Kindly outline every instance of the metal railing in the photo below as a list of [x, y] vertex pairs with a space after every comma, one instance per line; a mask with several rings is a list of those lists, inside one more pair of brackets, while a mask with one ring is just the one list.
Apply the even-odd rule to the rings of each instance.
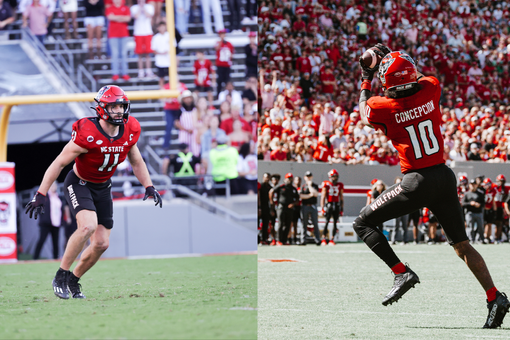
[[144, 157], [148, 168], [150, 173], [153, 174], [158, 174], [162, 171], [159, 169], [161, 169], [163, 161], [152, 147], [146, 142], [144, 147], [143, 150]]
[[[97, 81], [92, 75], [83, 65], [84, 64], [79, 64], [77, 68], [77, 85], [80, 90], [84, 92], [96, 92], [97, 90]], [[84, 76], [89, 81], [90, 87], [85, 84], [83, 80], [84, 80]]]
[[[74, 58], [73, 54], [65, 42], [60, 36], [56, 36], [55, 41], [55, 50], [49, 51], [64, 69], [70, 78], [73, 82], [75, 78], [74, 69]], [[65, 57], [65, 56], [67, 56], [67, 61]]]
[[[61, 83], [60, 88], [55, 89], [61, 93], [77, 93], [81, 92], [66, 72], [62, 68], [57, 61], [49, 52], [45, 47], [33, 34], [27, 27], [22, 30], [22, 40], [29, 44], [34, 49], [37, 56], [41, 58], [48, 67], [50, 72], [56, 75]], [[86, 104], [82, 102], [76, 104], [76, 108], [80, 108], [84, 112], [88, 112], [89, 110]], [[79, 113], [74, 112], [79, 116]]]
[[197, 193], [185, 186], [176, 184], [172, 184], [172, 189], [177, 190], [181, 193], [188, 196], [201, 203], [202, 206], [206, 208], [211, 212], [218, 214], [219, 213], [224, 214], [227, 221], [233, 219], [238, 221], [257, 222], [257, 214], [253, 214], [241, 215], [234, 212], [224, 207], [208, 198], [201, 195]]

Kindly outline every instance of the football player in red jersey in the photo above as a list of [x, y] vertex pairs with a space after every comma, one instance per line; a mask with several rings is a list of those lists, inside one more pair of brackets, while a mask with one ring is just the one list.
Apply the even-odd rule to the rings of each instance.
[[496, 226], [495, 239], [495, 243], [501, 243], [501, 239], [503, 230], [503, 226], [508, 223], [508, 216], [504, 210], [504, 202], [506, 202], [509, 196], [509, 189], [505, 186], [506, 178], [503, 174], [499, 174], [496, 178], [496, 186], [494, 187], [496, 192], [494, 200], [495, 200], [497, 209], [496, 214], [494, 220]]
[[[146, 189], [144, 200], [152, 196], [156, 204], [162, 206], [162, 199], [152, 184], [149, 173], [136, 144], [140, 134], [140, 123], [133, 117], [129, 117], [130, 101], [120, 87], [113, 85], [101, 87], [95, 99], [97, 117], [82, 118], [73, 124], [72, 138], [46, 171], [39, 189], [33, 199], [26, 207], [26, 213], [37, 218], [38, 214], [44, 213], [42, 206], [50, 185], [56, 180], [63, 168], [75, 160], [73, 168], [67, 175], [64, 183], [66, 199], [73, 215], [76, 217], [78, 227], [69, 240], [59, 268], [53, 281], [53, 288], [55, 295], [62, 299], [75, 298], [86, 298], [81, 292], [81, 285], [77, 282], [98, 260], [104, 251], [108, 248], [110, 232], [113, 226], [113, 205], [111, 193], [111, 178], [117, 167], [127, 156], [132, 166], [134, 174]], [[90, 238], [90, 244], [83, 252], [74, 272], [70, 272], [70, 268]]]
[[[397, 301], [410, 289], [420, 282], [418, 276], [407, 266], [402, 263], [377, 225], [403, 214], [408, 214], [421, 207], [426, 207], [432, 211], [443, 228], [446, 238], [457, 254], [466, 263], [486, 292], [489, 312], [484, 328], [496, 328], [501, 326], [504, 317], [510, 308], [510, 301], [496, 289], [482, 256], [470, 245], [465, 229], [463, 212], [457, 196], [455, 173], [443, 163], [443, 138], [440, 130], [441, 114], [439, 107], [441, 88], [439, 81], [434, 77], [426, 77], [417, 71], [414, 60], [408, 55], [402, 52], [392, 52], [385, 45], [377, 44], [382, 56], [381, 63], [374, 68], [367, 68], [360, 59], [362, 81], [359, 106], [362, 121], [365, 125], [381, 130], [398, 150], [403, 178], [401, 183], [395, 184], [382, 193], [373, 203], [363, 208], [359, 216], [354, 222], [354, 229], [362, 240], [391, 268], [395, 275], [393, 287], [383, 300], [385, 306]], [[376, 71], [384, 88], [384, 97], [372, 97], [371, 84]]]
[[457, 193], [460, 203], [463, 199], [464, 195], [464, 193], [468, 191], [468, 180], [467, 176], [463, 175], [462, 175], [458, 177], [459, 183], [457, 187]]
[[[335, 245], [334, 238], [336, 234], [338, 218], [343, 214], [343, 192], [344, 184], [338, 181], [339, 174], [336, 169], [333, 169], [328, 172], [329, 181], [325, 181], [322, 183], [321, 198], [321, 210], [326, 220], [323, 232], [323, 239], [321, 245]], [[328, 226], [331, 216], [333, 219], [333, 228], [331, 240], [327, 239], [329, 235], [328, 230]], [[326, 204], [326, 209], [324, 208]]]
[[484, 243], [490, 243], [492, 232], [492, 225], [494, 222], [495, 217], [497, 208], [496, 203], [494, 199], [496, 194], [495, 186], [490, 179], [491, 178], [487, 178], [482, 181], [482, 186], [485, 190], [485, 196], [484, 219], [485, 226], [484, 235]]

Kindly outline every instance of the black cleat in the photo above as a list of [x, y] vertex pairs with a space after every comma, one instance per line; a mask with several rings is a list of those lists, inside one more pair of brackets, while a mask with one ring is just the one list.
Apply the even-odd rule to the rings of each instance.
[[69, 299], [69, 297], [67, 285], [68, 277], [70, 273], [65, 271], [61, 271], [59, 270], [56, 275], [52, 282], [53, 289], [56, 296], [62, 299]]
[[81, 285], [82, 284], [78, 283], [79, 279], [71, 273], [70, 277], [68, 281], [68, 289], [73, 299], [84, 299], [86, 298], [81, 291]]
[[394, 302], [396, 302], [408, 291], [412, 288], [414, 288], [415, 284], [420, 283], [419, 279], [416, 273], [414, 272], [406, 265], [406, 272], [399, 274], [395, 275], [394, 284], [390, 292], [384, 297], [382, 304], [385, 306], [390, 305]]
[[483, 328], [497, 328], [501, 326], [505, 316], [508, 312], [510, 308], [510, 302], [507, 298], [506, 294], [498, 291], [496, 294], [496, 299], [491, 302], [488, 302], [487, 306], [489, 310], [489, 312], [486, 323], [484, 324]]

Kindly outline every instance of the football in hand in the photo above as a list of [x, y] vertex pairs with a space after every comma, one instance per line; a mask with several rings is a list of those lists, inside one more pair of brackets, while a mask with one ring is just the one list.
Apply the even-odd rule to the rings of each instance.
[[[371, 47], [362, 54], [361, 60], [366, 67], [372, 69], [379, 65], [382, 59], [381, 55], [384, 53], [381, 51], [376, 47]], [[378, 53], [374, 52], [377, 51]]]

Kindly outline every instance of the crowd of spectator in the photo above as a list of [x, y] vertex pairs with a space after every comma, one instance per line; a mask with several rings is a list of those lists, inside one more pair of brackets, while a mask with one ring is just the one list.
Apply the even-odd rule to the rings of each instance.
[[[40, 0], [35, 2], [31, 0], [1, 0], [0, 6], [0, 38], [5, 39], [10, 26], [16, 19], [16, 11], [23, 20], [23, 27], [27, 26], [42, 42], [47, 34], [51, 34], [53, 27], [52, 20], [55, 16], [63, 18], [64, 33], [64, 39], [79, 39], [78, 28], [78, 0]], [[88, 48], [93, 49], [96, 38], [96, 49], [101, 50], [101, 41], [103, 27], [109, 31], [111, 22], [123, 23], [125, 18], [109, 18], [108, 8], [113, 7], [120, 8], [126, 6], [132, 12], [114, 15], [129, 16], [129, 23], [133, 18], [135, 29], [134, 36], [147, 35], [152, 35], [152, 29], [156, 30], [159, 23], [165, 20], [165, 14], [163, 10], [163, 0], [140, 1], [132, 0], [122, 0], [117, 4], [112, 0], [85, 0], [81, 3], [85, 9], [84, 22], [87, 32]], [[190, 23], [202, 23], [205, 34], [213, 34], [211, 18], [212, 13], [216, 33], [226, 28], [224, 22], [220, 0], [176, 0], [174, 13], [176, 30], [182, 35], [190, 34], [188, 28]], [[240, 0], [229, 0], [227, 4], [230, 13], [228, 18], [230, 31], [235, 34], [243, 32], [241, 25], [256, 24], [256, 2], [248, 0], [244, 6]], [[151, 27], [150, 33], [146, 27]]]
[[[510, 75], [509, 71], [510, 49], [510, 3], [503, 1], [452, 1], [440, 0], [354, 1], [350, 0], [313, 2], [305, 0], [294, 1], [261, 1], [259, 9], [259, 78], [261, 114], [259, 124], [257, 159], [356, 164], [398, 164], [398, 154], [382, 133], [366, 127], [361, 123], [358, 108], [360, 81], [359, 57], [366, 49], [380, 42], [395, 50], [405, 51], [415, 60], [418, 70], [427, 76], [436, 76], [442, 83], [441, 109], [443, 122], [442, 127], [445, 143], [444, 157], [447, 163], [457, 160], [479, 160], [498, 163], [510, 161]], [[371, 91], [376, 95], [382, 95], [381, 85], [378, 79], [374, 79]]]
[[[219, 31], [219, 39], [215, 47], [217, 57], [213, 60], [205, 59], [203, 52], [197, 50], [194, 64], [195, 84], [195, 92], [190, 91], [184, 83], [179, 82], [178, 88], [181, 93], [180, 98], [169, 98], [165, 100], [166, 132], [163, 144], [163, 148], [168, 154], [174, 128], [178, 130], [179, 153], [167, 156], [161, 173], [182, 177], [181, 169], [188, 168], [187, 176], [203, 175], [210, 174], [218, 185], [229, 183], [232, 194], [256, 194], [257, 165], [256, 148], [258, 116], [257, 101], [257, 80], [249, 66], [256, 62], [246, 57], [246, 82], [244, 91], [237, 91], [230, 77], [234, 48], [227, 38], [225, 31]], [[256, 57], [256, 33], [249, 34], [250, 42], [245, 49]], [[213, 86], [217, 89], [216, 97], [220, 108], [219, 113], [213, 105]], [[183, 178], [187, 185], [195, 185], [187, 179]], [[218, 82], [224, 82], [224, 91]], [[164, 88], [170, 88], [167, 83]], [[186, 166], [190, 162], [190, 167]]]

